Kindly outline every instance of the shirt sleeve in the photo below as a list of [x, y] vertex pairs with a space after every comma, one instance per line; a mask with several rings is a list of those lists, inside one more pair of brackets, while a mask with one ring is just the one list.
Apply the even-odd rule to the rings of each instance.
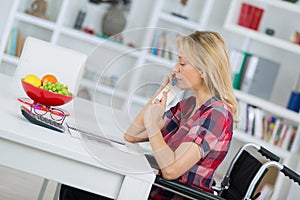
[[227, 114], [227, 110], [213, 107], [208, 109], [203, 113], [199, 116], [199, 118], [192, 123], [189, 131], [185, 138], [182, 140], [185, 142], [193, 142], [199, 145], [200, 150], [202, 159], [204, 157], [205, 157], [218, 142], [221, 137], [226, 133], [228, 128], [226, 128], [228, 123]]

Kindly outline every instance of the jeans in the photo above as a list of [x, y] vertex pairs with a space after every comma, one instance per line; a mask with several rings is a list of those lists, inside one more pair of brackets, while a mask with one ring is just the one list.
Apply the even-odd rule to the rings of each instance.
[[61, 187], [59, 200], [112, 200], [109, 198], [105, 197], [95, 194], [85, 191], [65, 185], [62, 185]]

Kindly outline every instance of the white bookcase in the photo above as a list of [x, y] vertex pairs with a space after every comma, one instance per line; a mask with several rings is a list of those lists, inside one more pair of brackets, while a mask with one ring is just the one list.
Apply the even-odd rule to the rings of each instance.
[[[74, 22], [79, 9], [84, 6], [86, 0], [48, 0], [49, 7], [48, 12], [50, 20], [46, 20], [26, 14], [24, 11], [33, 0], [14, 0], [1, 38], [0, 51], [0, 72], [13, 75], [19, 59], [4, 52], [13, 26], [19, 27], [24, 36], [33, 36], [50, 42], [59, 45], [79, 51], [90, 55], [88, 59], [84, 77], [80, 84], [82, 89], [86, 87], [95, 101], [121, 109], [125, 112], [129, 112], [131, 116], [135, 115], [146, 102], [157, 86], [152, 83], [159, 83], [164, 76], [170, 71], [175, 62], [149, 53], [151, 48], [156, 28], [172, 30], [185, 34], [197, 30], [206, 29], [211, 14], [217, 1], [211, 0], [189, 0], [182, 13], [187, 16], [188, 20], [172, 15], [171, 12], [177, 11], [177, 4], [181, 1], [167, 0], [132, 0], [131, 8], [127, 14], [127, 21], [126, 30], [123, 34], [124, 38], [124, 44], [113, 41], [73, 29]], [[241, 3], [245, 1], [264, 7], [267, 12], [274, 10], [278, 12], [283, 11], [292, 15], [300, 15], [300, 7], [290, 3], [278, 0], [231, 0], [224, 26], [226, 30], [233, 32], [271, 46], [289, 51], [300, 55], [300, 47], [288, 41], [289, 35], [280, 34], [276, 37], [267, 35], [261, 31], [253, 31], [237, 25], [237, 20]], [[244, 143], [253, 142], [262, 145], [282, 158], [282, 162], [292, 168], [296, 166], [299, 153], [290, 152], [239, 131], [235, 129], [234, 138], [234, 149]], [[298, 114], [279, 106], [236, 90], [235, 95], [239, 99], [292, 122], [298, 124], [300, 119]], [[276, 182], [272, 199], [286, 199], [291, 182], [279, 175]], [[103, 84], [98, 77], [110, 77], [117, 76], [119, 81], [115, 87]], [[98, 6], [99, 18], [97, 22], [100, 27], [101, 16], [108, 7], [107, 3]], [[126, 44], [133, 43], [138, 48], [132, 48]], [[268, 24], [261, 23], [262, 31]], [[295, 21], [293, 28], [297, 25]]]
[[[292, 32], [299, 29], [299, 24], [296, 19], [300, 17], [300, 8], [299, 4], [295, 4], [280, 0], [232, 0], [228, 10], [224, 25], [225, 30], [238, 34], [246, 38], [241, 47], [243, 50], [248, 51], [252, 41], [254, 41], [287, 51], [294, 54], [300, 54], [300, 46], [289, 41], [290, 36]], [[288, 110], [285, 108], [239, 91], [235, 91], [236, 98], [240, 100], [257, 107], [267, 112], [296, 124], [299, 124], [300, 120], [299, 113]], [[234, 139], [239, 142], [244, 143], [251, 141], [261, 145], [269, 149], [280, 157], [282, 162], [291, 168], [296, 170], [297, 163], [299, 162], [299, 151], [293, 152], [288, 151], [256, 138], [236, 130], [234, 135]], [[258, 31], [251, 30], [242, 26], [238, 25], [238, 21], [242, 3], [245, 2], [260, 7], [264, 9], [264, 13]], [[272, 199], [285, 199], [289, 196], [290, 199], [289, 193], [294, 193], [290, 191], [290, 187], [296, 188], [295, 184], [282, 174], [279, 174], [275, 184]], [[270, 36], [265, 33], [266, 28], [272, 28], [276, 31], [274, 36]], [[293, 196], [292, 199], [297, 197]]]

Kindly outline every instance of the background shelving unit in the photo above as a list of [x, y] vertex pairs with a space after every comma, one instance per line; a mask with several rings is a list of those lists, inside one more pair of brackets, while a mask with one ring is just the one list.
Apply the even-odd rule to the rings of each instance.
[[[52, 43], [79, 51], [90, 55], [86, 65], [84, 77], [80, 84], [80, 88], [88, 91], [92, 100], [115, 107], [129, 113], [133, 117], [148, 100], [158, 86], [164, 76], [171, 71], [175, 61], [151, 54], [149, 50], [153, 47], [153, 38], [157, 29], [167, 31], [179, 32], [185, 34], [197, 30], [203, 30], [210, 26], [216, 3], [221, 3], [213, 0], [190, 0], [183, 13], [188, 19], [182, 19], [171, 14], [172, 11], [177, 11], [177, 4], [181, 1], [167, 0], [132, 0], [130, 9], [127, 14], [127, 24], [123, 35], [125, 39], [123, 43], [88, 34], [72, 28], [78, 11], [84, 6], [85, 0], [49, 0], [49, 20], [42, 19], [23, 12], [33, 0], [14, 0], [3, 32], [1, 36], [0, 51], [0, 72], [12, 75], [20, 58], [6, 54], [5, 50], [11, 29], [15, 26], [20, 27], [25, 36], [32, 35]], [[241, 2], [247, 2], [264, 7], [267, 12], [279, 11], [300, 15], [300, 10], [299, 6], [279, 0], [226, 0], [230, 3], [224, 25], [225, 30], [246, 38], [243, 47], [249, 47], [249, 39], [260, 43], [296, 54], [300, 54], [300, 46], [291, 43], [286, 36], [275, 37], [266, 35], [263, 31], [254, 31], [237, 25], [238, 18]], [[232, 147], [233, 152], [241, 145], [250, 141], [264, 146], [281, 157], [283, 163], [292, 168], [296, 166], [299, 152], [293, 153], [235, 129]], [[300, 120], [299, 114], [288, 110], [280, 106], [239, 91], [235, 91], [236, 98], [297, 124]], [[291, 183], [283, 177], [278, 175], [272, 199], [285, 199], [288, 195]], [[116, 85], [103, 84], [101, 78], [108, 78], [116, 75], [119, 79]], [[97, 7], [99, 16], [105, 12], [108, 6], [103, 4]], [[180, 97], [187, 97], [190, 93], [181, 93]], [[135, 48], [128, 46], [129, 42], [137, 47]], [[220, 167], [220, 176], [223, 172]], [[296, 21], [293, 27], [298, 25]], [[100, 27], [99, 18], [97, 22]], [[229, 163], [224, 162], [224, 166]]]
[[[293, 30], [297, 30], [300, 24], [292, 20], [286, 20], [289, 19], [293, 19], [295, 15], [299, 17], [300, 11], [299, 5], [279, 0], [255, 0], [251, 1], [245, 0], [232, 0], [230, 4], [224, 24], [224, 27], [227, 31], [232, 32], [245, 37], [242, 47], [243, 51], [249, 51], [252, 41], [258, 42], [264, 44], [295, 54], [300, 54], [300, 46], [290, 42], [289, 37]], [[300, 121], [300, 117], [298, 113], [288, 110], [285, 108], [266, 101], [244, 93], [239, 91], [235, 91], [235, 94], [238, 99], [252, 105], [260, 108], [263, 110], [271, 113], [298, 125]], [[264, 15], [259, 30], [255, 31], [238, 25], [238, 20], [241, 8], [243, 2], [258, 6], [264, 9]], [[284, 163], [295, 168], [299, 158], [293, 155], [300, 152], [291, 152], [278, 147], [274, 145], [256, 138], [250, 135], [248, 135], [236, 129], [234, 139], [244, 143], [250, 141], [264, 146], [272, 151], [281, 157], [283, 163]], [[277, 175], [276, 182], [274, 186], [274, 192], [271, 199], [286, 199], [292, 191], [290, 192], [291, 182], [281, 175]], [[268, 28], [272, 18], [270, 16], [274, 17], [272, 22], [276, 21], [276, 17], [281, 17], [280, 21], [283, 23], [289, 24], [284, 33], [277, 27], [273, 24], [275, 28], [275, 36], [269, 36], [264, 33], [264, 29]], [[282, 17], [282, 12], [290, 18]], [[273, 13], [279, 13], [275, 18]], [[299, 129], [297, 133], [299, 136]]]

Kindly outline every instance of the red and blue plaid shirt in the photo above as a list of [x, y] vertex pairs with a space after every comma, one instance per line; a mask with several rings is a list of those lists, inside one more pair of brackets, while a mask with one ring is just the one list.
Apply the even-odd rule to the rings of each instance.
[[[212, 184], [215, 171], [224, 159], [229, 149], [233, 128], [233, 118], [231, 112], [231, 108], [227, 106], [224, 102], [217, 97], [213, 97], [207, 101], [196, 111], [194, 115], [190, 117], [194, 109], [196, 102], [196, 98], [193, 96], [183, 100], [166, 112], [164, 116], [165, 122], [165, 126], [162, 131], [162, 133], [166, 142], [174, 152], [182, 142], [193, 142], [200, 146], [201, 159], [190, 169], [176, 180], [180, 182], [205, 191], [212, 191]], [[160, 200], [169, 199], [183, 199], [183, 198], [160, 188], [153, 188], [150, 194], [151, 199]]]

